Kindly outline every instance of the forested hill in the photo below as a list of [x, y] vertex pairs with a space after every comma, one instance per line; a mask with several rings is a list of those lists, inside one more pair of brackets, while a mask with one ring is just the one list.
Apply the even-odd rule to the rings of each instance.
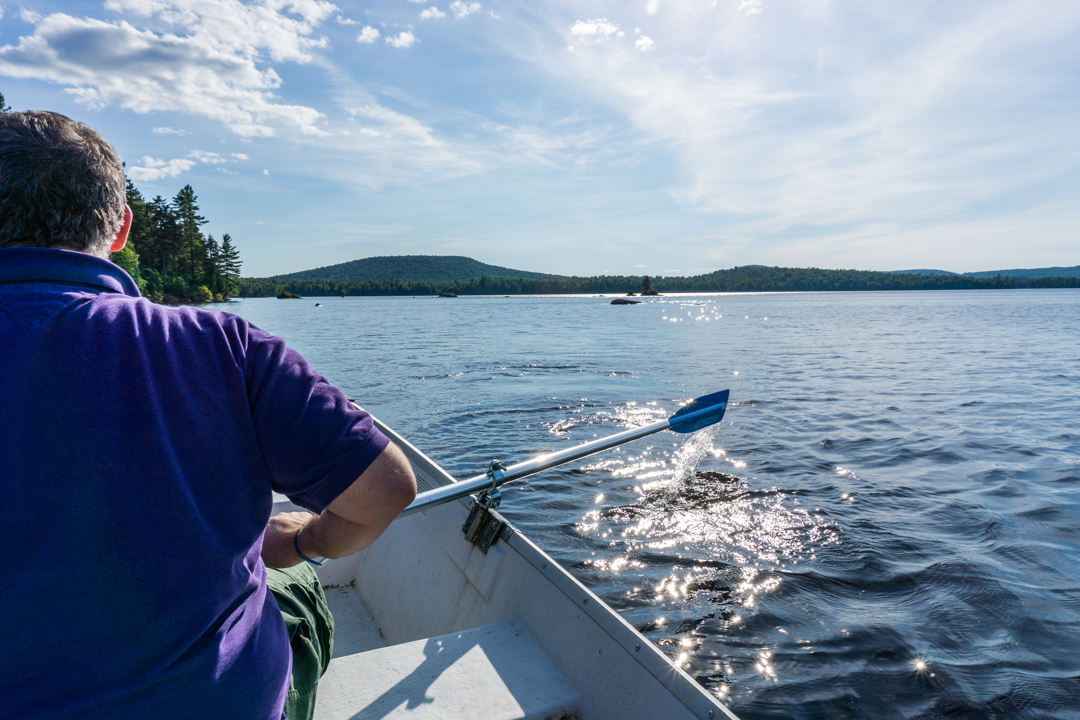
[[484, 277], [493, 278], [523, 278], [533, 280], [557, 280], [560, 276], [516, 270], [487, 264], [462, 256], [404, 255], [372, 257], [314, 269], [277, 276], [280, 281], [312, 281], [377, 283], [391, 281], [405, 281], [413, 283], [444, 284]]

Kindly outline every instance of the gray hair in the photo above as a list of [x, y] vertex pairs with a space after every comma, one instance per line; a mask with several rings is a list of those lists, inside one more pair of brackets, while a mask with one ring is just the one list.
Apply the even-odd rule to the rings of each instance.
[[126, 181], [119, 156], [100, 134], [86, 125], [58, 113], [38, 111], [0, 113], [0, 247], [23, 246], [70, 249], [106, 256], [112, 240], [122, 225], [126, 198]]

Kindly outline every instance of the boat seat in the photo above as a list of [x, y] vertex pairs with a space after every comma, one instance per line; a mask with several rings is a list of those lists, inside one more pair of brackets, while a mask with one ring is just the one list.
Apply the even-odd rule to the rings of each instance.
[[411, 718], [433, 720], [569, 720], [579, 718], [577, 693], [520, 623], [512, 619], [460, 632], [333, 658], [319, 685], [315, 720], [373, 720]]

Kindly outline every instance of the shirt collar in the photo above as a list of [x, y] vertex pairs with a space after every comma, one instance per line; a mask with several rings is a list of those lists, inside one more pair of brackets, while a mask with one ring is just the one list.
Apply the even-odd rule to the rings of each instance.
[[136, 284], [124, 270], [109, 261], [81, 252], [51, 248], [23, 247], [0, 248], [0, 285], [21, 283], [50, 284], [88, 288], [92, 290], [123, 294], [132, 297], [141, 297]]

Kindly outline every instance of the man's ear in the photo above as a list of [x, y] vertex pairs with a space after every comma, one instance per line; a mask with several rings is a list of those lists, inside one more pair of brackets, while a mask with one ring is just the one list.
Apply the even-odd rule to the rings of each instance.
[[110, 252], [118, 252], [124, 248], [130, 231], [133, 218], [133, 214], [129, 206], [125, 204], [124, 213], [124, 220], [122, 226], [117, 233], [110, 247]]

